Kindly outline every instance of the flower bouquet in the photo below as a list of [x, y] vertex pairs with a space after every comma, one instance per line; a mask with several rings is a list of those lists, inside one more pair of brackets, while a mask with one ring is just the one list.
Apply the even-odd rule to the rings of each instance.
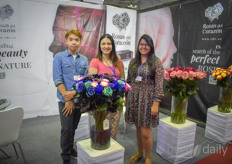
[[166, 83], [167, 94], [171, 95], [172, 97], [171, 118], [171, 122], [180, 124], [185, 123], [187, 108], [188, 97], [191, 97], [196, 95], [199, 88], [197, 86], [197, 81], [206, 77], [206, 72], [194, 69], [195, 68], [189, 67], [185, 68], [185, 69], [179, 66], [174, 68], [164, 70], [164, 78], [167, 82]]
[[231, 77], [232, 67], [231, 65], [228, 69], [218, 68], [216, 70], [212, 71], [212, 75], [217, 81], [217, 86], [220, 87], [219, 97], [218, 106], [218, 111], [224, 113], [230, 113], [231, 111], [231, 107], [232, 101], [231, 103], [232, 93], [232, 84]]
[[131, 90], [131, 86], [122, 79], [111, 76], [107, 74], [101, 75], [95, 74], [91, 74], [93, 75], [89, 75], [79, 78], [73, 85], [73, 89], [77, 91], [77, 93], [73, 99], [74, 104], [75, 108], [76, 108], [82, 112], [89, 112], [93, 118], [95, 124], [90, 127], [91, 147], [98, 150], [102, 150], [108, 148], [110, 145], [110, 132], [108, 114], [110, 112], [114, 113], [118, 110], [121, 111], [123, 107], [124, 99], [123, 100], [124, 93]]

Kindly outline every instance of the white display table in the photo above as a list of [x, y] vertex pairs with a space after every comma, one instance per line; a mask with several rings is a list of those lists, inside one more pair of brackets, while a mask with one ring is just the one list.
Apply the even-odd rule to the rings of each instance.
[[89, 138], [90, 134], [89, 125], [89, 117], [87, 113], [83, 113], [81, 116], [78, 127], [77, 128], [75, 132], [74, 140], [75, 142], [80, 141], [84, 139], [85, 139]]
[[208, 108], [206, 126], [205, 133], [205, 137], [206, 137], [220, 143], [225, 144], [230, 141], [232, 140], [232, 112], [228, 113], [222, 113], [218, 111], [217, 110], [218, 106], [217, 105], [210, 108]]
[[91, 143], [90, 139], [87, 139], [77, 142], [78, 159], [77, 162], [79, 164], [123, 164], [124, 162], [124, 153], [125, 149], [121, 145], [111, 138], [111, 141], [110, 146], [108, 149], [104, 150], [95, 150], [91, 148]]
[[196, 123], [192, 122], [188, 120], [183, 124], [176, 124], [171, 122], [171, 117], [161, 118], [160, 120], [158, 128], [157, 144], [156, 153], [160, 155], [165, 159], [172, 163], [180, 163], [193, 157], [193, 153], [195, 137], [196, 129]]

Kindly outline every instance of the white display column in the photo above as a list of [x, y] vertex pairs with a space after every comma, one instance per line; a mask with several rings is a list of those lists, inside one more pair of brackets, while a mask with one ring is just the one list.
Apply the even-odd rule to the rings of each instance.
[[89, 124], [89, 117], [87, 113], [83, 113], [81, 116], [78, 126], [75, 132], [74, 140], [75, 142], [80, 141], [84, 139], [86, 139], [90, 137]]
[[229, 113], [222, 113], [218, 111], [217, 110], [218, 106], [217, 105], [210, 108], [208, 108], [206, 125], [205, 132], [205, 137], [206, 137], [220, 143], [225, 144], [230, 141], [232, 140], [232, 111]]
[[78, 158], [77, 163], [80, 164], [124, 164], [124, 154], [125, 148], [111, 138], [111, 141], [110, 146], [108, 149], [104, 150], [96, 150], [91, 148], [91, 140], [89, 139], [87, 139], [77, 142]]
[[196, 123], [192, 122], [193, 121], [186, 120], [184, 124], [176, 124], [171, 122], [171, 117], [161, 118], [160, 120], [158, 128], [157, 146], [156, 150], [157, 154], [161, 155], [162, 157], [172, 163], [180, 163], [193, 157], [193, 153], [194, 145], [196, 130]]

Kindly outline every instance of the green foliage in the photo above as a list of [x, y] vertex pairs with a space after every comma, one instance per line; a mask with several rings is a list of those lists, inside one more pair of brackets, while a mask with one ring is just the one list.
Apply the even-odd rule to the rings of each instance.
[[190, 79], [185, 80], [176, 78], [174, 78], [170, 81], [167, 81], [165, 86], [167, 91], [167, 94], [173, 96], [178, 97], [181, 101], [187, 98], [188, 97], [192, 97], [196, 95], [197, 95], [197, 91], [199, 88], [197, 86], [197, 81], [195, 80], [188, 80]]

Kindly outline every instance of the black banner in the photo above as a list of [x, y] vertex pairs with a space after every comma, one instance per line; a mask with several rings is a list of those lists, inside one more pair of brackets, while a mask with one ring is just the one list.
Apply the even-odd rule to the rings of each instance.
[[[172, 67], [180, 66], [184, 68], [187, 67], [191, 67], [207, 72], [207, 77], [199, 81], [199, 88], [198, 95], [191, 99], [189, 99], [188, 110], [188, 117], [189, 117], [202, 122], [206, 122], [207, 109], [212, 106], [216, 105], [218, 101], [219, 89], [216, 85], [216, 81], [212, 78], [211, 73], [214, 70], [219, 67], [224, 68], [228, 68], [228, 66], [232, 65], [232, 17], [231, 10], [232, 8], [231, 1], [227, 0], [223, 0], [219, 1], [215, 0], [200, 0], [195, 2], [185, 3], [172, 7], [171, 7], [173, 23], [175, 32], [174, 35], [174, 41], [178, 51], [174, 55]], [[170, 98], [166, 97], [162, 105], [170, 105]]]

